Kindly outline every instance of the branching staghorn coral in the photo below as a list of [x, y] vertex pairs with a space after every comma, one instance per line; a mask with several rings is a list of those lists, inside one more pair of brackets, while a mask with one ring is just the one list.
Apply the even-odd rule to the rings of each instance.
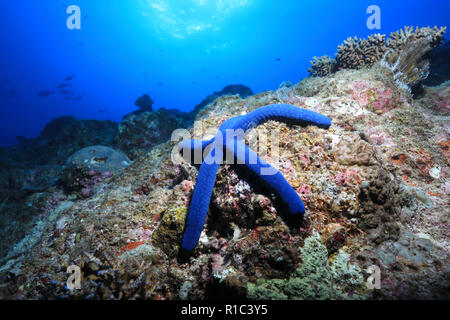
[[401, 29], [390, 34], [390, 36], [386, 42], [387, 48], [392, 49], [396, 51], [400, 51], [408, 42], [421, 40], [422, 39], [426, 39], [429, 44], [430, 48], [436, 48], [442, 43], [443, 37], [446, 31], [447, 27], [443, 27], [439, 28], [436, 25], [434, 28], [426, 27], [421, 28], [417, 27], [414, 31], [414, 27], [405, 26], [404, 29]]
[[376, 34], [368, 37], [368, 39], [349, 38], [342, 44], [338, 47], [338, 51], [336, 55], [336, 62], [339, 67], [347, 69], [356, 69], [365, 66], [370, 66], [381, 59], [386, 49], [385, 42], [385, 35]]
[[[447, 28], [443, 27], [439, 28], [435, 26], [434, 28], [427, 27], [421, 28], [406, 27], [393, 33], [386, 40], [386, 35], [379, 34], [375, 34], [363, 39], [349, 37], [344, 43], [338, 46], [338, 51], [335, 59], [325, 56], [319, 58], [315, 57], [310, 62], [312, 66], [308, 70], [312, 76], [325, 76], [333, 73], [340, 69], [356, 69], [364, 67], [370, 67], [383, 60], [383, 65], [387, 66], [392, 69], [395, 63], [394, 73], [402, 71], [403, 75], [398, 74], [396, 80], [404, 86], [411, 86], [415, 84], [419, 81], [425, 79], [428, 74], [428, 65], [423, 59], [426, 53], [439, 46], [442, 41]], [[417, 52], [412, 52], [415, 47]], [[401, 61], [397, 60], [402, 57]], [[389, 61], [385, 61], [386, 57]]]
[[329, 58], [326, 54], [325, 56], [319, 57], [312, 57], [314, 58], [310, 62], [312, 66], [308, 69], [309, 73], [313, 76], [317, 76], [321, 77], [333, 73], [337, 70], [336, 65], [336, 61], [330, 57]]

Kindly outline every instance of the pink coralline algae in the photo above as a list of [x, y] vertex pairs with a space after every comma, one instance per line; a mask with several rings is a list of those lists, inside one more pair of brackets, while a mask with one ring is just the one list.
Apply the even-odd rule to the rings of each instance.
[[369, 109], [378, 114], [383, 114], [391, 110], [397, 106], [393, 100], [393, 91], [389, 88], [379, 88], [365, 81], [354, 81], [352, 89], [352, 98], [356, 101], [362, 106]]
[[359, 169], [357, 168], [349, 168], [344, 170], [346, 171], [342, 172], [341, 172], [336, 175], [335, 180], [336, 185], [341, 186], [345, 186], [351, 184], [359, 184], [361, 183], [361, 179], [359, 173]]
[[128, 237], [130, 241], [147, 241], [151, 235], [152, 231], [148, 228], [141, 225], [143, 224], [140, 224], [139, 226], [132, 230], [128, 233]]
[[392, 136], [387, 133], [387, 132], [380, 128], [370, 128], [367, 132], [368, 135], [370, 139], [375, 145], [382, 146], [391, 147], [395, 145]]
[[44, 216], [48, 216], [61, 202], [67, 199], [67, 196], [63, 193], [64, 192], [58, 191], [50, 195], [42, 209], [43, 213]]
[[436, 110], [441, 113], [449, 113], [450, 111], [450, 86], [446, 86], [448, 87], [444, 87], [437, 92], [433, 97], [432, 99]]
[[297, 190], [298, 193], [302, 195], [307, 195], [311, 194], [311, 187], [307, 185], [304, 185], [302, 186], [298, 189]]
[[193, 184], [193, 182], [188, 180], [184, 180], [182, 183], [182, 187], [184, 192], [187, 193], [188, 193], [192, 190]]
[[81, 193], [83, 197], [87, 198], [93, 195], [94, 191], [93, 187], [100, 182], [101, 182], [113, 176], [114, 173], [109, 171], [104, 172], [100, 172], [92, 170], [91, 169], [88, 173], [87, 177], [86, 177], [80, 181], [80, 185], [82, 186]]

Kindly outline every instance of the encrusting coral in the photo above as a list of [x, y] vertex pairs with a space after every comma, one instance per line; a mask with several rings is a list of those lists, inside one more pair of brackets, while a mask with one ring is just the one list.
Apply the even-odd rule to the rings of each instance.
[[302, 299], [355, 299], [362, 298], [367, 290], [364, 285], [364, 281], [363, 272], [360, 267], [349, 263], [349, 256], [344, 250], [340, 250], [331, 263], [328, 260], [328, 255], [327, 248], [322, 244], [320, 234], [315, 230], [312, 235], [305, 240], [304, 246], [301, 250], [303, 262], [300, 268], [296, 269], [289, 279], [273, 279], [269, 280], [263, 279], [257, 280], [256, 284], [248, 283], [248, 297], [251, 299], [275, 300], [286, 299], [293, 299], [297, 300]]

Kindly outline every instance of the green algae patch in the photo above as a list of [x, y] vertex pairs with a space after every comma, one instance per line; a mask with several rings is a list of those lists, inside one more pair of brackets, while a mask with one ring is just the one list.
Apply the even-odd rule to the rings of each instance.
[[152, 235], [152, 243], [156, 246], [160, 248], [170, 256], [175, 256], [178, 252], [180, 248], [182, 236], [183, 234], [186, 216], [187, 216], [187, 207], [171, 206], [164, 213], [160, 223], [155, 231]]
[[303, 265], [290, 275], [289, 279], [259, 279], [256, 284], [248, 283], [248, 297], [251, 299], [266, 299], [273, 300], [292, 299], [296, 300], [317, 299], [360, 299], [364, 298], [364, 291], [365, 285], [361, 267], [349, 264], [350, 257], [345, 251], [340, 250], [333, 261], [328, 261], [328, 253], [326, 248], [322, 243], [318, 232], [314, 231], [313, 235], [305, 240], [305, 245], [301, 250]]

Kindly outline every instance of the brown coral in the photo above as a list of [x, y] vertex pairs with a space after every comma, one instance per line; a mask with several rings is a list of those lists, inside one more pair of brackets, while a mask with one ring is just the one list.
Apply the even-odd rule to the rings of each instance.
[[337, 69], [335, 60], [325, 55], [326, 56], [318, 57], [313, 57], [313, 60], [310, 61], [311, 65], [311, 66], [308, 70], [309, 73], [313, 76], [317, 76], [322, 77], [332, 73], [336, 72]]
[[336, 60], [339, 67], [347, 69], [357, 69], [366, 66], [371, 66], [382, 58], [386, 49], [385, 42], [385, 35], [375, 34], [368, 37], [368, 39], [359, 39], [356, 37], [352, 38], [350, 37], [342, 44], [338, 46], [338, 51], [336, 55], [337, 56]]

